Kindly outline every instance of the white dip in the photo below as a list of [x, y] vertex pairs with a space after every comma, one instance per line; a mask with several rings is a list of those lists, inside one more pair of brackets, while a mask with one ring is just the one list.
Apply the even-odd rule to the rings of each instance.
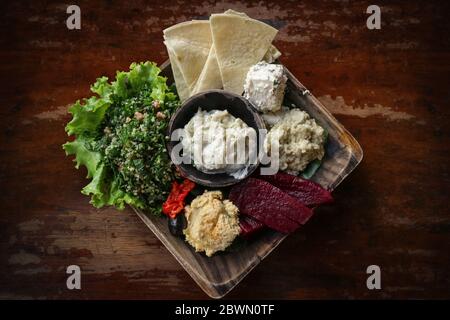
[[281, 109], [281, 106], [283, 101], [287, 78], [284, 74], [283, 66], [279, 64], [269, 64], [265, 62], [261, 62], [249, 68], [244, 86], [244, 97], [248, 99], [260, 112], [275, 112]]
[[240, 119], [233, 116], [225, 110], [214, 110], [207, 112], [200, 109], [184, 128], [184, 136], [182, 140], [183, 153], [188, 155], [193, 161], [193, 165], [199, 170], [206, 173], [221, 173], [225, 172], [239, 179], [245, 175], [248, 166], [251, 160], [253, 160], [252, 154], [256, 154], [256, 131]]
[[292, 174], [296, 174], [305, 169], [309, 162], [316, 159], [322, 159], [324, 154], [325, 132], [323, 128], [316, 124], [315, 120], [310, 118], [307, 113], [298, 109], [292, 109], [282, 114], [280, 121], [275, 124], [268, 133], [264, 142], [264, 148], [267, 153], [273, 157], [274, 155], [271, 154], [272, 144], [279, 143], [279, 162], [280, 170], [286, 171]]

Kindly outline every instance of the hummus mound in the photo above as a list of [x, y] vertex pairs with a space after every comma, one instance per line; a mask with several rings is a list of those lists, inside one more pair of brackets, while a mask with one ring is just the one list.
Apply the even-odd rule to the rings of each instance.
[[191, 205], [185, 207], [185, 213], [187, 221], [187, 228], [183, 230], [187, 242], [194, 247], [197, 252], [205, 252], [208, 257], [212, 255], [216, 252], [225, 250], [233, 241], [240, 232], [238, 216], [238, 209], [230, 200], [222, 200], [223, 198], [221, 191], [207, 191], [193, 200]]

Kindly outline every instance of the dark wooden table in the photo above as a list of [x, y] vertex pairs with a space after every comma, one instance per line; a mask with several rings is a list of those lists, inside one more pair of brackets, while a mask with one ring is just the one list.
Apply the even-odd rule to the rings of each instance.
[[[82, 13], [82, 30], [69, 31], [66, 27], [66, 6], [63, 2], [9, 1], [0, 5], [1, 58], [0, 106], [1, 121], [0, 132], [0, 298], [207, 298], [203, 292], [131, 210], [94, 209], [79, 191], [86, 183], [84, 170], [76, 171], [60, 147], [67, 139], [63, 128], [69, 117], [67, 108], [75, 100], [89, 95], [89, 86], [101, 75], [113, 76], [116, 70], [126, 70], [131, 62], [149, 60], [161, 63], [168, 58], [162, 40], [162, 29], [181, 21], [200, 18], [232, 8], [271, 23], [280, 30], [275, 43], [283, 53], [282, 61], [335, 115], [359, 141], [365, 154], [362, 164], [335, 192], [336, 204], [321, 209], [303, 229], [292, 235], [264, 261], [227, 297], [232, 298], [281, 298], [285, 299], [324, 298], [450, 298], [449, 134], [450, 36], [450, 5], [421, 1], [320, 1], [238, 2], [233, 5], [216, 4], [212, 1], [166, 1], [77, 1]], [[382, 30], [367, 30], [365, 9], [373, 2], [382, 8]], [[369, 291], [366, 286], [366, 267], [373, 264], [379, 265], [382, 273], [382, 290]], [[82, 290], [66, 289], [66, 267], [73, 264], [82, 268]]]

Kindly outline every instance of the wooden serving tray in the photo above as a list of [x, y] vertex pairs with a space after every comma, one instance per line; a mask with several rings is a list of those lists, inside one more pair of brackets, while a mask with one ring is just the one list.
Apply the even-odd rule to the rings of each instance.
[[[140, 210], [134, 208], [135, 212], [174, 256], [183, 267], [203, 290], [212, 298], [221, 298], [231, 290], [256, 266], [288, 236], [271, 230], [264, 231], [259, 236], [247, 242], [236, 250], [217, 254], [209, 258], [202, 254], [198, 253], [189, 245], [179, 238], [172, 236], [168, 230], [166, 218], [151, 216]], [[326, 147], [326, 154], [321, 166], [311, 179], [329, 190], [334, 189], [353, 171], [363, 158], [363, 151], [355, 139], [333, 116], [294, 76], [290, 71], [285, 68], [288, 79], [285, 100], [290, 104], [294, 104], [307, 112], [323, 127], [328, 131], [329, 135]], [[161, 65], [162, 74], [168, 78], [168, 83], [173, 83], [173, 77], [170, 62], [167, 61]]]

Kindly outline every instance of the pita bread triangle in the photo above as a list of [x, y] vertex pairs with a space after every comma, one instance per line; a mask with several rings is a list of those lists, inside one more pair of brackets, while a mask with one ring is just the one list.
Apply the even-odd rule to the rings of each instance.
[[[272, 63], [281, 56], [281, 52], [274, 46], [272, 44], [264, 56], [262, 60], [263, 60], [269, 63]], [[225, 14], [238, 15], [244, 17], [251, 18], [245, 13], [236, 11], [232, 9], [228, 9], [223, 13]]]
[[174, 79], [177, 90], [178, 95], [181, 101], [183, 101], [188, 98], [191, 94], [191, 93], [182, 74], [179, 66], [172, 49], [170, 47], [166, 42], [163, 43], [166, 45], [170, 61], [171, 61], [171, 66]]
[[246, 75], [250, 67], [263, 59], [278, 31], [272, 27], [262, 22], [247, 17], [242, 15], [230, 14], [213, 14], [210, 19], [211, 31], [219, 67], [221, 72], [224, 89], [240, 95], [243, 91], [243, 87]]
[[211, 89], [220, 89], [223, 87], [221, 75], [220, 71], [215, 52], [214, 44], [211, 49], [206, 62], [200, 75], [198, 79], [195, 87], [192, 94], [194, 94]]
[[[205, 64], [209, 54], [212, 43], [211, 31], [210, 30], [209, 21], [204, 21], [194, 20], [175, 25], [164, 30], [164, 36], [166, 45], [171, 56], [171, 60], [176, 61], [177, 66], [174, 68], [178, 68], [183, 78], [189, 93], [192, 91]], [[179, 79], [178, 83], [182, 83], [181, 79]]]

